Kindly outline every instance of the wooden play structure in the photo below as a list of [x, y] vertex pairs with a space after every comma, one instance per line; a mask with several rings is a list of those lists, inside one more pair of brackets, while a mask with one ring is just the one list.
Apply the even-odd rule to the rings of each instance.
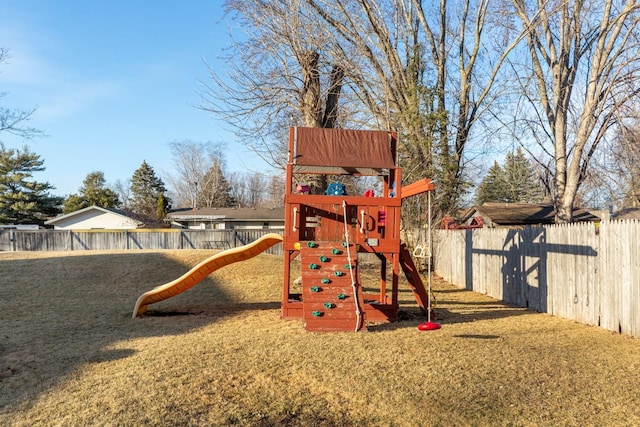
[[[217, 269], [256, 256], [275, 244], [283, 242], [284, 258], [284, 277], [281, 314], [285, 319], [303, 319], [308, 331], [357, 331], [366, 328], [368, 322], [386, 322], [398, 320], [398, 295], [399, 277], [402, 270], [419, 306], [429, 316], [429, 321], [419, 326], [420, 331], [440, 328], [438, 324], [430, 321], [431, 307], [427, 290], [407, 248], [400, 240], [400, 227], [402, 199], [434, 190], [433, 183], [427, 178], [403, 187], [401, 171], [396, 165], [396, 134], [385, 131], [364, 131], [296, 127], [290, 129], [289, 158], [286, 171], [284, 236], [269, 234], [247, 245], [219, 252], [203, 261], [179, 278], [144, 293], [137, 299], [132, 318], [145, 314], [149, 305], [175, 296], [189, 289]], [[374, 185], [360, 194], [349, 195], [341, 182], [327, 183], [322, 195], [298, 179], [314, 175], [364, 177], [374, 177]], [[369, 258], [376, 260], [379, 268], [377, 284], [362, 283], [360, 258], [361, 254], [370, 254]], [[431, 251], [416, 247], [412, 255], [418, 258], [428, 258]]]
[[[403, 199], [433, 190], [433, 183], [427, 178], [403, 187], [401, 170], [397, 165], [397, 136], [394, 132], [294, 127], [290, 129], [285, 190], [284, 277], [281, 314], [284, 319], [304, 319], [306, 329], [310, 331], [356, 331], [366, 328], [367, 322], [385, 322], [398, 320], [398, 288], [400, 275], [403, 271], [418, 304], [426, 313], [429, 309], [429, 296], [409, 251], [400, 238], [401, 205]], [[331, 182], [322, 194], [313, 194], [302, 178], [312, 175], [376, 177], [378, 183], [375, 189], [370, 189], [361, 194], [346, 194], [343, 184]], [[372, 254], [379, 267], [378, 284], [362, 283], [358, 256], [366, 253]]]

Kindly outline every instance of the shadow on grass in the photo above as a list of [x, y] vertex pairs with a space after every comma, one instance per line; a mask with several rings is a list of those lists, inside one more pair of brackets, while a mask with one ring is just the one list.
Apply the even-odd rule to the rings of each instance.
[[454, 339], [455, 338], [476, 339], [485, 340], [499, 339], [501, 337], [498, 335], [476, 334], [460, 334], [458, 335], [453, 335]]
[[[17, 257], [5, 253], [0, 259], [1, 294], [0, 303], [0, 411], [9, 406], [30, 406], [62, 380], [84, 365], [116, 361], [135, 355], [136, 350], [127, 347], [127, 341], [142, 338], [181, 335], [243, 312], [279, 309], [282, 276], [281, 257], [264, 255], [220, 269], [192, 288], [170, 299], [151, 305], [148, 312], [140, 318], [132, 319], [131, 314], [138, 296], [151, 289], [179, 277], [211, 253], [202, 252], [173, 258], [162, 252], [133, 252], [115, 253], [46, 254], [39, 258], [26, 253]], [[472, 307], [455, 300], [455, 292], [471, 292], [466, 290], [438, 289], [435, 294], [447, 294], [446, 301], [438, 301], [437, 320], [444, 325], [525, 314], [528, 310], [511, 308], [497, 301], [480, 300]], [[407, 287], [401, 285], [399, 295], [401, 303], [400, 321], [390, 324], [371, 325], [371, 331], [413, 328], [427, 319]], [[126, 348], [112, 348], [120, 343]]]
[[[534, 310], [519, 307], [479, 295], [471, 301], [463, 301], [455, 298], [455, 294], [466, 295], [475, 293], [466, 289], [458, 288], [440, 288], [434, 289], [435, 300], [432, 318], [431, 320], [439, 323], [444, 327], [448, 325], [498, 319], [511, 317], [534, 313]], [[409, 306], [401, 307], [398, 315], [399, 321], [394, 323], [373, 325], [367, 329], [372, 331], [395, 330], [410, 327], [416, 327], [427, 320], [426, 314], [417, 307], [410, 306], [414, 302], [405, 297], [400, 300]], [[411, 294], [410, 290], [399, 289], [399, 295]], [[438, 298], [442, 294], [448, 295], [446, 299]], [[465, 338], [471, 338], [471, 336], [466, 336]]]
[[[24, 253], [24, 258], [8, 255], [0, 259], [1, 294], [0, 303], [0, 411], [7, 406], [24, 405], [30, 406], [37, 398], [82, 365], [113, 361], [133, 356], [136, 351], [132, 349], [114, 349], [109, 347], [120, 342], [139, 338], [183, 334], [246, 310], [271, 310], [279, 308], [278, 298], [282, 281], [280, 263], [276, 263], [275, 267], [253, 267], [251, 274], [258, 274], [265, 268], [266, 279], [273, 288], [273, 298], [261, 291], [261, 299], [271, 299], [263, 302], [246, 302], [246, 295], [238, 297], [232, 293], [238, 288], [241, 292], [250, 293], [255, 280], [228, 288], [226, 276], [217, 277], [217, 271], [191, 289], [170, 299], [151, 305], [148, 314], [141, 318], [132, 319], [131, 314], [138, 296], [155, 287], [179, 277], [211, 253], [196, 254], [188, 261], [171, 258], [161, 252], [145, 252], [108, 253], [92, 254], [82, 253], [58, 256], [47, 254], [40, 258]], [[224, 268], [233, 270], [244, 263], [237, 263]]]
[[214, 317], [219, 314], [223, 315], [227, 315], [239, 312], [261, 310], [275, 310], [281, 307], [280, 302], [250, 303], [236, 303], [231, 304], [227, 307], [217, 307], [217, 309], [209, 312], [201, 311], [197, 311], [193, 312], [189, 311], [172, 311], [148, 310], [142, 317], [169, 317], [205, 315]]
[[113, 361], [126, 358], [135, 354], [135, 351], [131, 349], [106, 349], [102, 350], [98, 350], [94, 357], [90, 358], [88, 362], [95, 363], [99, 363]]

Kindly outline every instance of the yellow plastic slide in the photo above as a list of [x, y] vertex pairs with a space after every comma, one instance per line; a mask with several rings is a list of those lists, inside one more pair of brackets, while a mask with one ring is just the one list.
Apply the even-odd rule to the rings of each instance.
[[283, 240], [283, 238], [280, 234], [270, 233], [251, 243], [243, 246], [222, 251], [201, 262], [179, 278], [146, 292], [139, 297], [136, 302], [132, 317], [134, 318], [145, 313], [147, 310], [148, 305], [173, 297], [189, 289], [198, 283], [214, 271], [227, 265], [237, 262], [249, 259], [259, 254]]

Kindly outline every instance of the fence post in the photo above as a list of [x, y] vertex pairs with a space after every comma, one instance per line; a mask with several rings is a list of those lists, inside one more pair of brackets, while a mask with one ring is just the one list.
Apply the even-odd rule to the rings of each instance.
[[17, 250], [16, 237], [16, 232], [15, 230], [11, 230], [11, 236], [12, 248], [14, 252]]

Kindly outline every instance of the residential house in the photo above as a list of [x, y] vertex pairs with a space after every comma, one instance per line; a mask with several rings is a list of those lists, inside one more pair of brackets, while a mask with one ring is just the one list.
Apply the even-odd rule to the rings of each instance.
[[157, 225], [150, 221], [135, 214], [112, 208], [104, 208], [96, 206], [91, 206], [70, 213], [59, 216], [45, 222], [45, 225], [60, 230], [73, 230], [106, 229], [110, 230], [119, 229], [134, 229], [150, 227]]
[[[443, 228], [468, 228], [491, 227], [509, 227], [529, 225], [543, 225], [555, 223], [555, 210], [553, 205], [541, 203], [537, 204], [519, 203], [491, 203], [487, 202], [479, 206], [476, 206], [468, 210], [453, 224]], [[602, 219], [595, 212], [580, 208], [575, 208], [573, 212], [573, 220], [576, 222], [583, 222], [587, 221], [598, 222]]]
[[164, 221], [170, 222], [172, 228], [202, 229], [225, 229], [248, 230], [253, 229], [284, 230], [284, 207], [277, 208], [183, 208], [170, 211]]
[[39, 230], [41, 227], [37, 224], [0, 224], [0, 230], [15, 230], [26, 231]]
[[626, 208], [619, 211], [614, 214], [613, 219], [620, 220], [640, 220], [640, 208]]

